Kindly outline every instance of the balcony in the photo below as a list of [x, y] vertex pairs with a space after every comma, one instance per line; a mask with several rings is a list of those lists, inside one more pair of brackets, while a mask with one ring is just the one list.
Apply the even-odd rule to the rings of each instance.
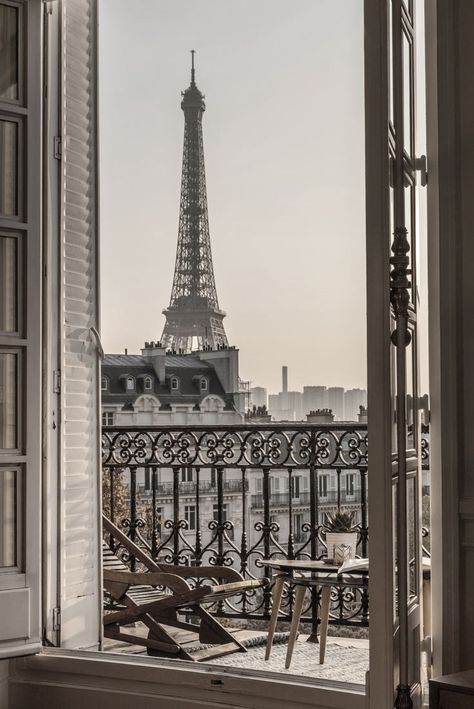
[[[368, 491], [367, 468], [368, 445], [366, 424], [287, 424], [190, 427], [103, 429], [103, 510], [130, 538], [141, 546], [156, 560], [173, 564], [223, 565], [237, 569], [246, 579], [272, 575], [260, 560], [269, 558], [320, 559], [326, 555], [325, 535], [322, 524], [325, 510], [339, 508], [356, 510], [358, 539], [357, 554], [365, 558], [369, 553]], [[354, 587], [340, 584], [332, 593], [330, 623], [338, 635], [361, 633], [369, 624], [369, 587]], [[240, 627], [266, 629], [271, 611], [271, 588], [259, 594], [250, 594], [220, 603], [215, 614]], [[319, 623], [320, 589], [313, 589], [303, 611], [302, 620], [310, 637], [316, 639]], [[291, 592], [282, 600], [282, 623], [291, 621], [295, 594]], [[429, 442], [425, 437], [422, 448], [423, 468], [429, 467]], [[270, 492], [276, 478], [283, 480], [287, 492]], [[132, 555], [125, 558], [132, 571], [139, 567]], [[320, 481], [328, 475], [333, 487], [326, 490]], [[142, 489], [145, 472], [150, 489]], [[186, 470], [192, 481], [182, 482]], [[304, 478], [306, 490], [300, 490]]]

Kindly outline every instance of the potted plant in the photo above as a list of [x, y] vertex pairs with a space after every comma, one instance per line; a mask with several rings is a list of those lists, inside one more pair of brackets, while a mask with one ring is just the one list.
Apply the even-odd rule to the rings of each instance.
[[334, 559], [337, 563], [341, 563], [347, 559], [355, 558], [356, 552], [358, 532], [354, 530], [354, 525], [355, 511], [338, 511], [334, 513], [325, 513], [326, 520], [323, 526], [326, 533], [327, 557]]

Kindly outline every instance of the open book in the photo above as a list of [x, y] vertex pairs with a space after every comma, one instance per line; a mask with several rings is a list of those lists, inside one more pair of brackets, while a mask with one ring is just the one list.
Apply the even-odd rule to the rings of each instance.
[[338, 569], [338, 574], [349, 573], [357, 571], [365, 570], [369, 569], [369, 558], [357, 558], [355, 559], [349, 559], [343, 562], [343, 563]]

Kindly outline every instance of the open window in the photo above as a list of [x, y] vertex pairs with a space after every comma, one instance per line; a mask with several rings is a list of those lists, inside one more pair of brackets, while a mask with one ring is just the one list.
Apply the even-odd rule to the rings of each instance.
[[[409, 625], [410, 635], [400, 656], [407, 681], [419, 694], [420, 584], [419, 532], [417, 519], [420, 448], [416, 410], [405, 411], [417, 400], [417, 333], [416, 280], [412, 278], [409, 311], [404, 323], [390, 302], [390, 276], [390, 233], [407, 225], [414, 253], [417, 192], [414, 176], [417, 151], [413, 135], [415, 46], [413, 9], [396, 0], [386, 6], [366, 4], [368, 42], [366, 70], [367, 102], [373, 110], [367, 118], [368, 212], [369, 323], [370, 431], [375, 442], [371, 462], [383, 472], [367, 480], [366, 423], [350, 421], [345, 428], [339, 387], [327, 390], [337, 421], [326, 404], [313, 413], [324, 418], [321, 424], [296, 423], [303, 400], [284, 386], [277, 403], [283, 423], [279, 429], [266, 419], [257, 436], [232, 421], [222, 438], [217, 426], [200, 436], [183, 426], [174, 438], [163, 426], [160, 440], [153, 431], [145, 443], [125, 431], [116, 448], [110, 432], [105, 433], [106, 471], [121, 497], [120, 522], [128, 521], [127, 534], [156, 558], [165, 553], [178, 565], [189, 559], [238, 568], [250, 576], [263, 573], [261, 560], [277, 554], [315, 559], [324, 552], [316, 506], [337, 485], [334, 503], [340, 506], [341, 480], [346, 480], [346, 496], [360, 490], [359, 554], [367, 554], [369, 494], [371, 523], [378, 533], [371, 539], [371, 602], [375, 620], [371, 704], [393, 692], [393, 664], [400, 637]], [[0, 378], [6, 407], [1, 429], [0, 502], [5, 515], [0, 540], [0, 609], [18, 600], [30, 627], [16, 614], [1, 639], [0, 651], [12, 654], [38, 649], [41, 628], [38, 607], [39, 547], [39, 499], [41, 456], [39, 423], [43, 406], [45, 452], [49, 464], [42, 483], [51, 508], [43, 529], [44, 548], [56, 550], [47, 558], [42, 632], [48, 643], [65, 648], [99, 648], [101, 641], [101, 533], [100, 390], [108, 383], [100, 374], [101, 347], [98, 308], [97, 6], [93, 0], [73, 0], [48, 5], [45, 17], [47, 97], [45, 135], [40, 130], [41, 54], [37, 36], [42, 22], [40, 0], [29, 3], [0, 2], [6, 31], [6, 85], [0, 98], [4, 164], [12, 190], [3, 192], [0, 201], [0, 266], [3, 270], [0, 346]], [[223, 399], [207, 413], [231, 416], [230, 398], [239, 393], [233, 352], [221, 340], [212, 352], [207, 344], [194, 356], [214, 365]], [[166, 397], [186, 386], [186, 369], [193, 360], [180, 350], [166, 354], [184, 376], [166, 378], [166, 355], [156, 351], [157, 380], [163, 387], [163, 412], [170, 430], [174, 427]], [[401, 561], [408, 559], [403, 591], [394, 582], [393, 512], [395, 504], [405, 517], [409, 551], [397, 539]], [[367, 626], [368, 590], [364, 586], [348, 608], [341, 593], [331, 611], [336, 625], [358, 614]], [[272, 598], [268, 589], [248, 598], [247, 617], [267, 620]], [[33, 186], [45, 179], [44, 260], [39, 255], [40, 200]], [[317, 594], [313, 594], [302, 620], [313, 635], [318, 629]], [[394, 420], [390, 386], [397, 398], [398, 449], [390, 456], [393, 440], [386, 423]], [[394, 596], [405, 600], [409, 616], [396, 616], [395, 639], [381, 631], [393, 625]], [[401, 358], [398, 341], [388, 338], [394, 329], [412, 343]], [[150, 504], [145, 511], [135, 504], [140, 479]], [[27, 63], [14, 65], [24, 38], [28, 39]], [[229, 523], [234, 513], [242, 528], [241, 539], [234, 539]], [[271, 472], [280, 471], [286, 484], [272, 487]], [[201, 523], [220, 521], [205, 530], [209, 541], [202, 545]], [[125, 377], [125, 393], [135, 392], [135, 377]], [[45, 171], [40, 172], [38, 148], [44, 141]], [[363, 677], [356, 691], [358, 706], [364, 701]], [[208, 377], [199, 377], [200, 393], [208, 390]], [[28, 392], [27, 408], [25, 382], [44, 382]], [[112, 429], [114, 422], [105, 411], [103, 424]], [[29, 279], [23, 293], [19, 284], [26, 271]], [[41, 286], [44, 263], [52, 266]], [[204, 501], [201, 491], [214, 496], [215, 502]], [[235, 617], [235, 607], [226, 607], [229, 617]], [[146, 377], [143, 389], [151, 388], [151, 378]], [[41, 342], [41, 315], [46, 326]], [[199, 391], [189, 384], [191, 398]], [[47, 374], [42, 376], [42, 351]], [[397, 378], [390, 376], [397, 361]], [[292, 603], [284, 610], [288, 621]], [[200, 214], [199, 208], [181, 214]]]

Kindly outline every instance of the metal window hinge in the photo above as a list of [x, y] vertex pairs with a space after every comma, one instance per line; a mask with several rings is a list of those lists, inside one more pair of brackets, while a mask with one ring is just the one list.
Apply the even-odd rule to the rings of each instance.
[[430, 403], [428, 393], [423, 395], [417, 398], [418, 409], [421, 413], [421, 418], [423, 425], [429, 425], [430, 421]]
[[421, 186], [426, 186], [428, 181], [427, 160], [426, 155], [422, 155], [421, 157], [415, 158], [413, 163], [415, 171], [419, 171], [420, 173]]
[[54, 158], [58, 160], [62, 160], [62, 140], [61, 136], [55, 136], [54, 139]]
[[61, 611], [60, 607], [55, 607], [53, 610], [53, 631], [58, 631], [60, 630], [61, 622]]
[[53, 393], [58, 394], [62, 393], [61, 392], [61, 372], [58, 368], [58, 370], [54, 370], [53, 375]]

